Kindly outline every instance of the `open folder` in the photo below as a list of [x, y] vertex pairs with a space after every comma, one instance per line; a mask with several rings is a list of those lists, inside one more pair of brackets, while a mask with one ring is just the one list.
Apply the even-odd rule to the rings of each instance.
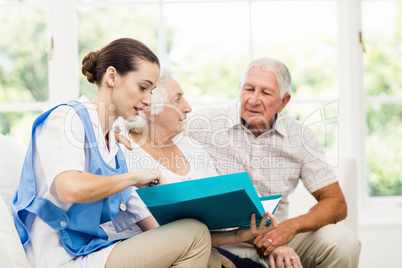
[[193, 218], [202, 222], [207, 225], [209, 229], [217, 229], [237, 227], [245, 227], [250, 226], [251, 213], [255, 213], [258, 225], [267, 209], [273, 215], [282, 196], [278, 195], [260, 198], [257, 193], [247, 172], [238, 173], [181, 182], [168, 184], [145, 188], [137, 189], [136, 191], [148, 208], [156, 220], [161, 225], [180, 219], [187, 218]]

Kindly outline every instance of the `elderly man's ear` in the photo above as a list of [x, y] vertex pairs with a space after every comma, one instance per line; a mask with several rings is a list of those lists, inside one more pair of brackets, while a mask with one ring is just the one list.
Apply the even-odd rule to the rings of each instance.
[[285, 94], [282, 99], [282, 102], [278, 110], [278, 113], [282, 111], [289, 102], [291, 98], [291, 95], [289, 93], [285, 93]]

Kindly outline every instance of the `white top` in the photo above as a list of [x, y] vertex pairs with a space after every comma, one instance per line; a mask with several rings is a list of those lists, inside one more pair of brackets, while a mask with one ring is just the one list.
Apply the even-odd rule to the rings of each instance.
[[[190, 166], [190, 170], [188, 174], [182, 176], [174, 173], [166, 168], [164, 164], [168, 163], [162, 159], [161, 163], [157, 161], [134, 142], [130, 142], [134, 150], [130, 151], [121, 145], [124, 153], [129, 171], [138, 171], [158, 167], [161, 171], [162, 175], [167, 179], [168, 183], [172, 183], [196, 179], [211, 177], [219, 175], [214, 167], [213, 159], [211, 157], [202, 147], [198, 142], [189, 137], [180, 134], [174, 138], [173, 141], [183, 154], [187, 160]], [[130, 231], [128, 231], [137, 234], [141, 232], [137, 225], [133, 225]], [[126, 137], [130, 137], [127, 134]]]
[[[89, 171], [89, 149], [85, 147], [85, 132], [83, 124], [75, 110], [69, 106], [60, 106], [52, 112], [42, 125], [37, 128], [36, 135], [36, 149], [34, 153], [34, 168], [36, 176], [37, 192], [38, 196], [46, 198], [65, 212], [71, 205], [58, 200], [54, 184], [54, 178], [59, 174], [67, 170]], [[27, 257], [33, 267], [104, 267], [113, 245], [85, 256], [77, 257], [67, 252], [61, 244], [58, 231], [53, 229], [38, 217], [30, 213], [26, 222], [31, 238], [26, 248]], [[118, 151], [113, 130], [109, 134], [110, 152], [107, 146], [102, 132], [98, 115], [94, 106], [84, 95], [78, 100], [87, 108], [93, 127], [100, 153], [105, 162], [112, 167], [116, 168], [115, 157]], [[136, 204], [138, 200], [134, 197], [129, 201], [126, 212], [120, 212], [113, 222], [117, 230], [121, 230], [123, 226], [142, 220], [150, 215], [149, 211], [140, 204]], [[105, 233], [116, 232], [107, 228], [107, 223]]]
[[275, 214], [280, 223], [287, 218], [288, 210], [288, 195], [293, 192], [300, 179], [310, 193], [338, 181], [331, 167], [327, 164], [325, 153], [313, 131], [302, 123], [289, 116], [279, 114], [270, 130], [256, 137], [241, 123], [241, 118], [239, 114], [240, 105], [238, 101], [234, 106], [219, 108], [209, 108], [191, 114], [187, 121], [186, 135], [198, 141], [214, 159], [215, 167], [221, 175], [242, 172], [248, 172], [259, 195], [266, 196], [281, 194], [283, 196]]
[[152, 157], [134, 142], [130, 142], [133, 149], [131, 152], [122, 145], [123, 153], [124, 153], [129, 171], [138, 171], [146, 169], [159, 168], [161, 171], [163, 176], [167, 179], [168, 183], [171, 183], [189, 180], [209, 177], [218, 176], [218, 174], [214, 167], [213, 159], [211, 157], [199, 143], [193, 139], [180, 134], [174, 138], [173, 141], [183, 154], [190, 165], [190, 170], [188, 174], [182, 176], [173, 172], [166, 168], [168, 161], [163, 159], [159, 162]]

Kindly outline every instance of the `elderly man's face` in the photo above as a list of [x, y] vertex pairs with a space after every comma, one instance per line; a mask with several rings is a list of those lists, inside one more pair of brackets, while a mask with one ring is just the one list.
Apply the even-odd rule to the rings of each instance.
[[187, 113], [190, 113], [192, 109], [187, 101], [184, 97], [184, 93], [179, 83], [174, 80], [175, 79], [170, 79], [164, 83], [164, 87], [167, 92], [167, 100], [164, 106], [164, 110], [159, 114], [155, 116], [155, 123], [164, 128], [170, 135], [174, 136], [184, 131], [186, 116], [187, 118]]
[[253, 130], [258, 130], [260, 133], [268, 130], [272, 124], [276, 113], [281, 112], [290, 99], [290, 94], [285, 94], [281, 99], [279, 86], [275, 74], [269, 71], [265, 71], [258, 67], [252, 67], [249, 71], [245, 81], [241, 88], [241, 104], [240, 115], [246, 122], [248, 129]]

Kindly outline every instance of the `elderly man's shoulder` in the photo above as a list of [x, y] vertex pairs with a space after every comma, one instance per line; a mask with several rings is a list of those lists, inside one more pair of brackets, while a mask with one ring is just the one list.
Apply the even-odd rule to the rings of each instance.
[[303, 124], [303, 122], [293, 116], [286, 114], [279, 113], [277, 117], [277, 124], [284, 124], [287, 126], [294, 126], [301, 127]]
[[193, 131], [199, 129], [207, 129], [211, 130], [224, 128], [233, 126], [239, 122], [240, 122], [239, 109], [235, 104], [230, 106], [221, 106], [217, 107], [213, 106], [205, 108], [200, 109], [190, 115], [188, 122], [187, 129], [192, 129]]
[[227, 105], [213, 106], [209, 106], [201, 108], [194, 112], [190, 115], [191, 117], [196, 116], [204, 116], [209, 118], [218, 116], [223, 115], [228, 115], [233, 116], [231, 115], [236, 115], [238, 116], [239, 107], [237, 102], [232, 103], [234, 104]]
[[233, 126], [239, 122], [240, 122], [239, 109], [234, 106], [228, 106], [224, 107], [220, 106], [219, 107], [211, 106], [212, 107], [203, 108], [196, 111], [190, 114], [186, 126], [186, 133], [193, 137], [197, 136], [196, 140], [199, 140], [198, 136], [207, 136], [216, 130]]
[[313, 130], [308, 126], [312, 124], [305, 121], [302, 121], [298, 119], [293, 116], [284, 114], [278, 114], [278, 116], [276, 122], [276, 128], [279, 129], [285, 130], [288, 136], [314, 136], [316, 135]]

